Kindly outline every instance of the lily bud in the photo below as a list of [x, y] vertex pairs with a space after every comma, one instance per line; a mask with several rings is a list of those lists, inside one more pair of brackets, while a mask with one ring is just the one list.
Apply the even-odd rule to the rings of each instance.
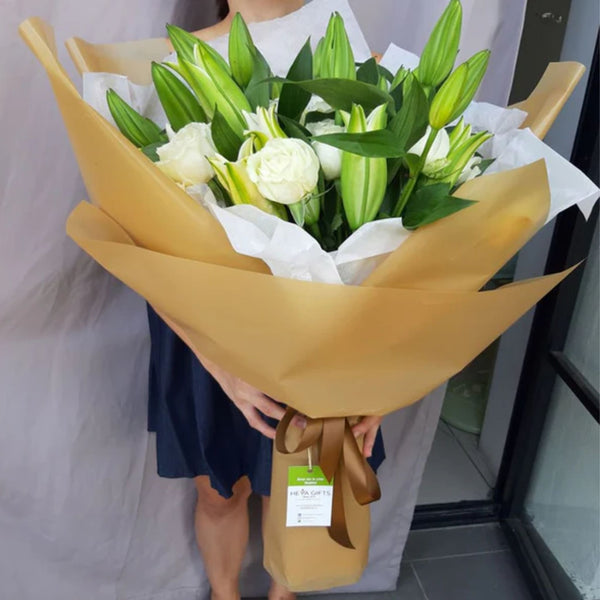
[[323, 59], [325, 52], [324, 48], [325, 46], [325, 38], [323, 37], [318, 42], [313, 55], [313, 74], [315, 79], [323, 78], [322, 71], [323, 73]]
[[206, 115], [195, 96], [183, 82], [169, 69], [163, 65], [153, 62], [151, 70], [154, 85], [161, 104], [172, 128], [177, 131], [192, 122], [206, 122]]
[[461, 100], [455, 108], [455, 112], [451, 120], [452, 121], [463, 113], [474, 98], [487, 70], [491, 51], [485, 50], [479, 52], [474, 55], [465, 63], [468, 68], [466, 81], [463, 87], [462, 96]]
[[168, 141], [166, 137], [155, 123], [144, 117], [131, 107], [113, 90], [109, 89], [106, 95], [107, 103], [112, 116], [121, 133], [135, 145], [140, 148], [156, 143], [164, 143]]
[[429, 117], [429, 122], [432, 128], [438, 130], [444, 127], [454, 120], [457, 107], [461, 104], [463, 96], [463, 90], [467, 80], [468, 70], [468, 65], [464, 63], [456, 69], [444, 83], [435, 95], [430, 108]]
[[246, 163], [245, 159], [235, 162], [229, 162], [223, 157], [218, 154], [215, 158], [208, 159], [221, 186], [226, 190], [233, 204], [237, 205], [244, 204], [250, 204], [266, 212], [287, 221], [287, 214], [284, 206], [271, 202], [263, 197], [260, 193], [257, 187], [250, 179], [247, 172]]
[[314, 67], [315, 71], [315, 77], [320, 78], [333, 78], [356, 79], [356, 69], [354, 56], [346, 30], [343, 19], [340, 14], [336, 12], [331, 17], [324, 40], [320, 42], [315, 53]]
[[483, 143], [492, 137], [492, 134], [485, 132], [480, 132], [465, 139], [457, 145], [451, 145], [447, 158], [447, 163], [444, 167], [431, 176], [437, 180], [439, 180], [450, 183], [453, 187], [457, 183], [471, 174], [474, 176], [478, 173], [465, 173], [465, 170], [471, 172], [479, 161], [474, 161], [475, 157], [475, 153]]
[[219, 53], [205, 42], [192, 34], [174, 25], [168, 25], [166, 26], [171, 43], [179, 59], [194, 63], [195, 59], [195, 46], [202, 45], [205, 49], [221, 67], [229, 74], [231, 73], [229, 66]]
[[246, 125], [241, 111], [251, 111], [250, 104], [242, 91], [229, 74], [206, 48], [207, 44], [199, 44], [194, 47], [195, 64], [180, 58], [178, 64], [169, 63], [170, 67], [177, 71], [188, 83], [196, 95], [204, 111], [211, 120], [214, 115], [215, 105], [237, 135], [241, 138]]
[[449, 135], [449, 139], [450, 149], [455, 148], [471, 136], [471, 126], [465, 124], [464, 120], [461, 116], [461, 118], [452, 131]]
[[254, 70], [254, 60], [256, 49], [250, 33], [244, 20], [240, 13], [236, 13], [231, 24], [229, 39], [229, 59], [232, 75], [234, 79], [242, 88], [246, 88], [251, 80]]
[[458, 52], [462, 21], [462, 7], [459, 0], [451, 0], [434, 28], [430, 37], [422, 53], [418, 67], [419, 79], [424, 86], [435, 87], [439, 86], [451, 72]]
[[[368, 158], [344, 151], [342, 158], [341, 187], [343, 204], [347, 219], [352, 230], [358, 229], [362, 225], [375, 219], [384, 199], [387, 183], [387, 162], [385, 158]], [[387, 123], [386, 105], [379, 106], [367, 118], [361, 105], [353, 105], [348, 124], [348, 133], [361, 133], [384, 129]]]

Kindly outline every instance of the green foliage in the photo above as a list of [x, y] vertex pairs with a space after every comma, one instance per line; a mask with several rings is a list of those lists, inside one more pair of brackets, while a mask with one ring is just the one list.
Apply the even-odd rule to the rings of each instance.
[[[278, 107], [278, 114], [297, 120], [298, 120], [311, 99], [311, 93], [306, 90], [297, 87], [287, 83], [282, 86]], [[309, 39], [307, 40], [292, 64], [288, 72], [286, 79], [290, 81], [300, 81], [313, 79], [313, 57]]]
[[416, 191], [407, 203], [402, 215], [404, 226], [408, 229], [414, 229], [434, 222], [462, 210], [475, 203], [474, 201], [462, 199], [449, 195], [450, 191], [450, 184], [441, 183], [439, 184], [425, 185]]

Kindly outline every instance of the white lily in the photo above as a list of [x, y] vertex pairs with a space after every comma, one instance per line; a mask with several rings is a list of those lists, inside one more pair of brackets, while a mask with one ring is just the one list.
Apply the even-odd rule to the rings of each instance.
[[473, 179], [481, 174], [481, 170], [478, 165], [481, 163], [482, 159], [478, 156], [473, 156], [468, 162], [457, 180], [456, 184], [460, 185], [472, 179]]
[[273, 100], [268, 109], [259, 106], [254, 114], [246, 111], [242, 111], [247, 124], [247, 128], [244, 132], [245, 135], [250, 135], [255, 138], [255, 145], [259, 151], [269, 141], [278, 138], [285, 138], [287, 137], [279, 125], [276, 114], [277, 102]]
[[[448, 134], [445, 129], [439, 130], [427, 155], [423, 169], [423, 175], [430, 176], [447, 166], [448, 162], [448, 156], [450, 149], [450, 140]], [[419, 140], [409, 149], [408, 153], [420, 156], [423, 154], [428, 139], [431, 133], [431, 127], [428, 126], [424, 136]]]

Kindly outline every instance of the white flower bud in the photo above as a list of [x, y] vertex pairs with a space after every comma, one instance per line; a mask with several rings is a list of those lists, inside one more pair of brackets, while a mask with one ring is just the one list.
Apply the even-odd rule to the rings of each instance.
[[[342, 151], [330, 145], [318, 142], [313, 142], [312, 145], [318, 157], [326, 179], [331, 180], [339, 178], [341, 174], [342, 162]], [[322, 121], [308, 124], [306, 126], [309, 131], [315, 136], [325, 135], [335, 133], [345, 133], [345, 128], [335, 124], [334, 119], [327, 119]]]

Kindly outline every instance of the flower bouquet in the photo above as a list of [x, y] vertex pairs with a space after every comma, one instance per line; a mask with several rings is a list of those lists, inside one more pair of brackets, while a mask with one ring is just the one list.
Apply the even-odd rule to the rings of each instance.
[[[568, 274], [562, 273], [481, 292], [481, 288], [555, 213], [577, 202], [595, 199], [597, 191], [590, 181], [519, 126], [526, 114], [471, 103], [487, 68], [488, 52], [482, 51], [455, 69], [461, 22], [461, 3], [450, 0], [419, 60], [395, 48], [379, 63], [367, 57], [357, 65], [355, 50], [340, 15], [334, 13], [314, 51], [309, 42], [296, 49], [283, 74], [273, 70], [240, 16], [235, 17], [228, 43], [228, 63], [214, 48], [178, 28], [168, 27], [175, 56], [150, 64], [157, 53], [155, 40], [143, 61], [143, 46], [119, 45], [103, 54], [103, 63], [153, 84], [142, 89], [127, 81], [131, 103], [113, 89], [97, 111], [82, 100], [56, 59], [51, 30], [39, 20], [27, 20], [20, 30], [48, 72], [93, 204], [81, 203], [70, 215], [66, 231], [80, 246], [107, 269], [147, 299], [191, 348], [290, 407], [278, 430], [274, 453], [272, 501], [265, 529], [265, 565], [275, 579], [298, 591], [320, 589], [357, 582], [368, 559], [369, 503], [380, 497], [377, 482], [350, 430], [356, 416], [381, 415], [415, 402], [461, 369]], [[334, 490], [330, 527], [286, 527], [288, 468], [307, 464], [309, 452]], [[576, 68], [558, 96], [545, 95], [540, 114], [555, 113], [581, 72]], [[300, 431], [289, 425], [297, 410], [309, 417], [306, 429]], [[292, 17], [276, 34], [286, 36], [295, 25]], [[340, 0], [314, 4], [350, 10]], [[132, 100], [146, 96], [146, 112]]]

